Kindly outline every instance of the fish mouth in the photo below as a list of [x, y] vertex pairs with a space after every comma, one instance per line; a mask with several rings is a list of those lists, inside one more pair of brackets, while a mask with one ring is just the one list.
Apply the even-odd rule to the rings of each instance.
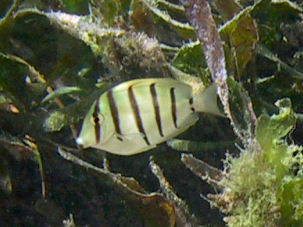
[[78, 137], [76, 140], [76, 142], [79, 148], [82, 149], [86, 148], [88, 146], [85, 146], [84, 141], [81, 137]]
[[83, 145], [83, 139], [80, 137], [79, 136], [76, 140], [76, 143], [79, 145]]

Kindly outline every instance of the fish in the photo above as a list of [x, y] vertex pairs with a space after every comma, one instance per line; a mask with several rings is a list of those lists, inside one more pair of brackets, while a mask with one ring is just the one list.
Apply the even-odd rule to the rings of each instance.
[[181, 81], [170, 78], [148, 78], [146, 79], [136, 79], [120, 83], [102, 94], [91, 106], [83, 121], [82, 128], [76, 142], [82, 148], [94, 148], [118, 155], [135, 155], [147, 151], [156, 147], [157, 145], [181, 134], [198, 121], [199, 117], [197, 113], [202, 112], [223, 116], [217, 105], [216, 85], [214, 84], [202, 91], [196, 92], [191, 85]]

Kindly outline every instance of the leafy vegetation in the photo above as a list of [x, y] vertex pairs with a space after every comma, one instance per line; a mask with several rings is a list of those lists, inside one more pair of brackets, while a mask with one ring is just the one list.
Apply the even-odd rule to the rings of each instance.
[[[279, 0], [239, 1], [214, 0], [208, 5], [207, 1], [184, 0], [180, 1], [150, 0], [102, 0], [59, 0], [51, 1], [29, 0], [2, 0], [0, 4], [0, 66], [0, 225], [7, 226], [31, 225], [98, 226], [225, 226], [303, 226], [303, 190], [302, 115], [303, 69], [302, 60], [303, 6], [300, 1]], [[76, 147], [75, 140], [82, 120], [93, 101], [108, 88], [125, 80], [145, 77], [174, 77], [194, 84], [202, 81], [206, 87], [213, 79], [217, 84], [221, 103], [227, 118], [218, 118], [202, 114], [198, 123], [177, 139], [161, 145], [155, 149], [136, 156], [122, 157], [91, 149], [81, 150]], [[192, 152], [194, 156], [184, 153], [180, 156], [180, 151]]]

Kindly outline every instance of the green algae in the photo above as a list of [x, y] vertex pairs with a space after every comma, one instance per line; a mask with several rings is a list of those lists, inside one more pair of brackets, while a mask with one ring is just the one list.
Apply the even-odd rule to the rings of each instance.
[[[239, 154], [241, 155], [236, 158], [228, 157], [226, 161], [226, 167], [227, 176], [218, 183], [224, 188], [222, 195], [213, 197], [217, 206], [221, 207], [222, 211], [228, 215], [225, 220], [229, 226], [298, 226], [302, 225], [303, 216], [302, 215], [302, 179], [298, 172], [303, 170], [299, 163], [302, 163], [302, 147], [287, 142], [287, 137], [295, 127], [296, 118], [292, 110], [288, 99], [280, 100], [276, 104], [280, 109], [279, 114], [271, 116], [263, 115], [258, 118], [258, 122], [256, 130], [256, 136], [258, 143], [253, 143]], [[298, 169], [294, 171], [296, 165]]]

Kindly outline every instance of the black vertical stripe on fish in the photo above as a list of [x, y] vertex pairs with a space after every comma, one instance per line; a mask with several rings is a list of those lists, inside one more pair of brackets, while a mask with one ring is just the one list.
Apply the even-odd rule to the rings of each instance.
[[162, 138], [164, 136], [163, 133], [161, 121], [160, 112], [160, 108], [159, 106], [157, 92], [155, 87], [155, 83], [152, 83], [150, 86], [150, 90], [152, 97], [153, 104], [155, 115], [156, 121], [158, 128], [159, 133]]
[[195, 112], [195, 108], [191, 105], [193, 105], [193, 98], [192, 96], [189, 100], [190, 108], [193, 112]]
[[93, 114], [92, 116], [93, 116], [94, 125], [95, 133], [95, 137], [96, 143], [97, 145], [100, 141], [100, 120], [98, 114], [100, 110], [99, 109], [99, 99], [97, 99], [96, 102]]
[[142, 120], [140, 115], [140, 111], [136, 100], [135, 97], [134, 93], [132, 89], [132, 87], [131, 85], [128, 89], [128, 96], [130, 101], [131, 107], [133, 111], [135, 118], [136, 124], [139, 130], [139, 132], [143, 134], [144, 138], [145, 141], [147, 145], [150, 145], [150, 143], [147, 137], [146, 133], [144, 129]]
[[175, 128], [177, 128], [177, 116], [176, 101], [175, 92], [175, 88], [171, 88], [170, 90], [171, 104], [171, 111], [174, 124]]
[[[113, 92], [111, 89], [109, 92], [108, 90], [107, 96], [109, 104], [112, 117], [114, 125], [115, 131], [118, 135], [121, 135], [120, 121], [119, 119], [118, 108], [117, 108], [115, 100], [113, 96]], [[122, 137], [118, 136], [117, 138], [121, 141], [123, 140]]]
[[192, 96], [189, 100], [189, 104], [192, 105], [193, 103], [193, 98]]

